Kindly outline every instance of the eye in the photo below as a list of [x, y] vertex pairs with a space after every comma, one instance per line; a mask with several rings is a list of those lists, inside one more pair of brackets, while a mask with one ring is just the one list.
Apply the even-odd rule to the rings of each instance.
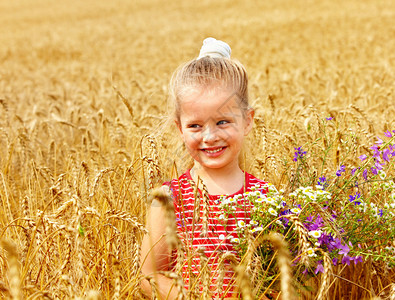
[[200, 125], [198, 124], [189, 124], [188, 123], [187, 128], [200, 128]]
[[222, 125], [227, 124], [230, 122], [226, 120], [222, 120], [218, 122], [217, 121], [217, 125]]

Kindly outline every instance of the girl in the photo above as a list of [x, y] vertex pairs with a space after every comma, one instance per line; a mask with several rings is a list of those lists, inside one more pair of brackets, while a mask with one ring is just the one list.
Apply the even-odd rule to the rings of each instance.
[[[186, 289], [197, 286], [191, 281], [202, 279], [208, 268], [211, 282], [209, 294], [213, 298], [230, 298], [238, 296], [234, 287], [234, 274], [229, 261], [221, 259], [222, 254], [232, 252], [237, 254], [231, 241], [236, 238], [236, 224], [241, 221], [249, 224], [247, 211], [238, 207], [243, 205], [248, 209], [248, 204], [241, 195], [257, 187], [262, 188], [266, 183], [240, 169], [238, 158], [245, 138], [252, 128], [254, 113], [248, 102], [248, 83], [247, 74], [243, 66], [230, 58], [231, 48], [224, 42], [209, 38], [204, 41], [198, 58], [188, 62], [179, 68], [173, 76], [171, 83], [171, 94], [175, 108], [175, 121], [181, 137], [189, 153], [193, 159], [193, 167], [178, 178], [165, 184], [174, 201], [178, 233], [184, 248], [189, 253], [182, 268], [182, 275]], [[150, 234], [143, 239], [142, 248], [142, 272], [146, 275], [151, 275], [158, 271], [168, 271], [174, 269], [174, 260], [163, 237], [165, 232], [165, 211], [154, 201], [147, 217], [147, 224]], [[156, 273], [157, 284], [162, 298], [174, 299], [177, 295], [177, 289], [173, 287], [173, 280]], [[234, 207], [234, 214], [226, 220], [221, 220], [220, 194], [231, 198], [240, 205]], [[206, 188], [198, 190], [198, 199], [195, 199], [195, 188], [201, 180]], [[150, 284], [144, 280], [142, 284], [144, 291], [151, 292]], [[199, 200], [202, 210], [194, 206], [199, 204]]]

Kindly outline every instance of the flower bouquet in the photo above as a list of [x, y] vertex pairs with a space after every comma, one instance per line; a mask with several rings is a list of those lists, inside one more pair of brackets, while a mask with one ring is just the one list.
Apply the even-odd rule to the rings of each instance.
[[[278, 191], [272, 184], [256, 185], [251, 192], [245, 192], [243, 196], [247, 203], [246, 209], [250, 210], [250, 220], [238, 220], [237, 232], [233, 233], [231, 240], [242, 257], [246, 256], [254, 241], [259, 241], [254, 253], [259, 262], [259, 274], [254, 275], [256, 293], [265, 293], [277, 284], [278, 272], [274, 257], [275, 251], [267, 241], [261, 238], [274, 231], [281, 234], [287, 242], [292, 259], [294, 277], [299, 290], [307, 286], [308, 279], [320, 273], [336, 275], [333, 267], [343, 268], [367, 261], [381, 261], [389, 270], [395, 266], [395, 251], [393, 242], [395, 237], [395, 185], [394, 181], [395, 131], [386, 131], [385, 136], [386, 141], [380, 139], [371, 147], [372, 153], [359, 156], [361, 166], [350, 168], [341, 164], [335, 174], [331, 175], [322, 174], [314, 184], [296, 187], [290, 192]], [[227, 218], [232, 215], [238, 199], [222, 197], [220, 205], [224, 213], [220, 217], [226, 225]], [[301, 147], [295, 148], [294, 160], [301, 176], [306, 166], [307, 152]]]

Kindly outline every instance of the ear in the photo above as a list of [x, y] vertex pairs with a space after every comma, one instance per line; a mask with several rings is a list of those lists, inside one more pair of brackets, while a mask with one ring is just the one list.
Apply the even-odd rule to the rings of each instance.
[[253, 127], [254, 116], [255, 112], [253, 108], [249, 108], [246, 113], [245, 117], [245, 121], [244, 134], [246, 137]]
[[183, 135], [182, 126], [180, 120], [175, 119], [174, 121], [178, 129], [179, 133], [183, 139]]

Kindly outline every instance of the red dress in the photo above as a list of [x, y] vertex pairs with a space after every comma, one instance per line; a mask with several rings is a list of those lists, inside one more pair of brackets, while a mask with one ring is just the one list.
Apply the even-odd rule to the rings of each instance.
[[[193, 181], [189, 170], [178, 178], [166, 183], [170, 188], [173, 194], [175, 211], [177, 223], [178, 234], [183, 244], [188, 250], [187, 256], [193, 258], [184, 262], [182, 271], [185, 287], [189, 289], [189, 270], [192, 270], [194, 275], [201, 278], [201, 263], [198, 249], [204, 249], [204, 253], [208, 260], [207, 264], [211, 273], [210, 280], [211, 284], [210, 289], [212, 298], [218, 298], [235, 297], [236, 293], [234, 290], [234, 273], [230, 266], [230, 262], [226, 260], [223, 264], [225, 271], [223, 279], [223, 283], [219, 285], [217, 280], [222, 272], [219, 267], [220, 259], [223, 252], [228, 251], [238, 255], [231, 241], [232, 238], [237, 238], [236, 226], [238, 221], [244, 221], [247, 225], [249, 222], [249, 206], [248, 201], [238, 195], [251, 191], [253, 187], [266, 190], [264, 186], [267, 183], [246, 172], [245, 173], [245, 184], [239, 191], [231, 195], [226, 195], [227, 198], [236, 196], [238, 205], [236, 206], [233, 214], [225, 221], [221, 218], [222, 212], [219, 206], [221, 195], [208, 195], [208, 209], [206, 235], [203, 234], [204, 228], [203, 222], [204, 218], [204, 208], [202, 190], [198, 190], [200, 197], [200, 203], [195, 200], [194, 188], [191, 184]], [[200, 210], [199, 218], [194, 218], [195, 203], [198, 203]]]

